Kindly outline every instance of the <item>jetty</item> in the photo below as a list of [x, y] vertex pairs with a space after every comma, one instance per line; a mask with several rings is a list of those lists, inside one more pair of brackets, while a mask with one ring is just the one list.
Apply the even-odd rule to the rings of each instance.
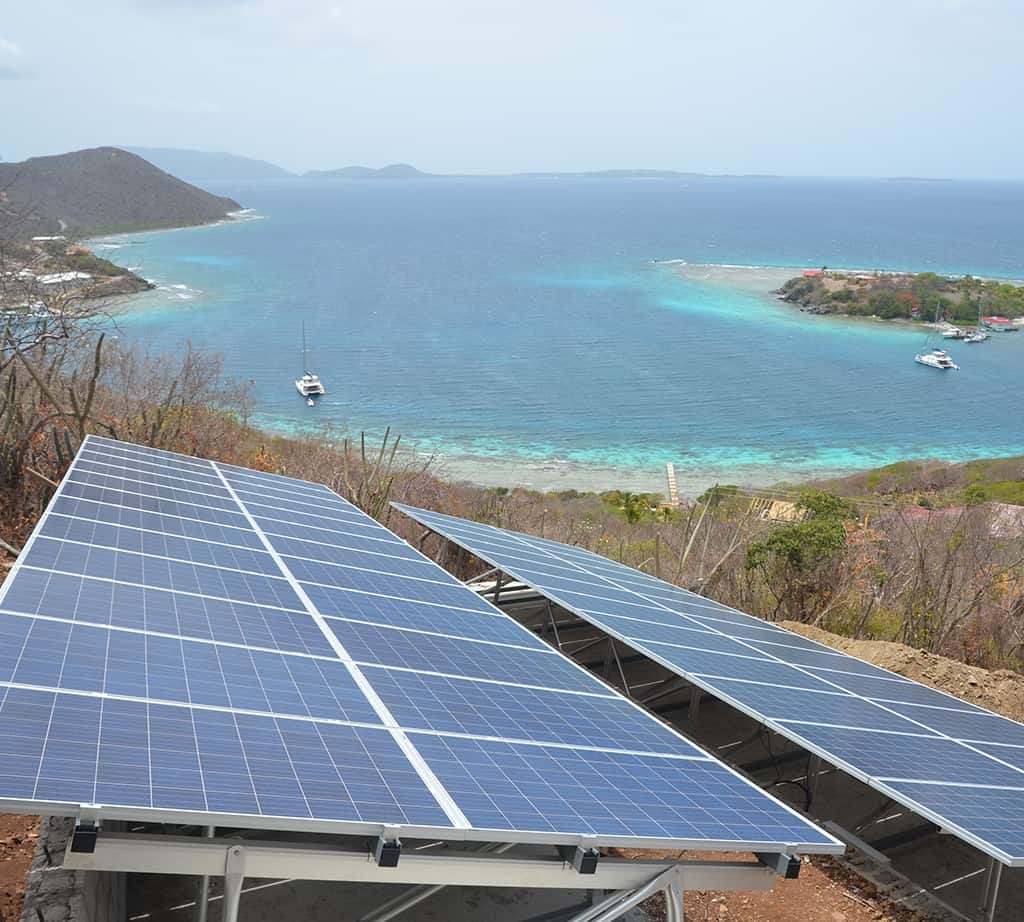
[[669, 461], [666, 465], [666, 472], [668, 488], [668, 505], [674, 507], [678, 507], [680, 503], [674, 464]]

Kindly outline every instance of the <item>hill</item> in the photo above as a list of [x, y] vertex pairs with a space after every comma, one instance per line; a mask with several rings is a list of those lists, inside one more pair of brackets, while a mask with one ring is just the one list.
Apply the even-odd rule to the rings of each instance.
[[51, 156], [33, 158], [17, 163], [0, 163], [0, 239], [25, 239], [33, 236], [61, 234], [71, 237], [92, 234], [198, 225], [222, 220], [241, 206], [230, 198], [215, 196], [165, 172], [135, 154], [110, 146]]
[[295, 175], [271, 162], [228, 153], [171, 148], [154, 148], [129, 146], [123, 149], [140, 156], [164, 171], [189, 182], [286, 178]]
[[377, 179], [402, 179], [429, 178], [435, 175], [426, 173], [408, 164], [401, 163], [386, 166], [378, 169], [360, 166], [349, 166], [334, 170], [320, 171], [315, 170], [306, 172], [303, 176], [311, 178]]

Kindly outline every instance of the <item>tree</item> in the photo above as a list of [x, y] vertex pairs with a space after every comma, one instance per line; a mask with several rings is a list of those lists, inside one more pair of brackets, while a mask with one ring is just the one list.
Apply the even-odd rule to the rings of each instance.
[[793, 620], [809, 620], [829, 597], [835, 583], [836, 565], [847, 544], [847, 523], [857, 518], [856, 508], [849, 500], [820, 490], [807, 490], [802, 492], [796, 504], [806, 515], [805, 520], [777, 527], [765, 540], [751, 544], [747, 549], [746, 569], [759, 571], [776, 602], [774, 616], [782, 615]]

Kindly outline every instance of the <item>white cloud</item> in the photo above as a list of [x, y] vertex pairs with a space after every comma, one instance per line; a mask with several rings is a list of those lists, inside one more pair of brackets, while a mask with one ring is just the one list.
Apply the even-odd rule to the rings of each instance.
[[29, 72], [25, 54], [19, 45], [0, 36], [0, 79], [17, 79], [28, 76]]

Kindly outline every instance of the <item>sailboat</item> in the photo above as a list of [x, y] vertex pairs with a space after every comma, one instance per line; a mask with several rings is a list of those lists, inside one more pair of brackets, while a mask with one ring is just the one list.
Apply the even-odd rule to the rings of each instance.
[[977, 327], [969, 330], [964, 342], [971, 343], [983, 342], [989, 339], [991, 334], [984, 328], [982, 317], [982, 311], [981, 300], [979, 297], [978, 314], [978, 323]]
[[308, 369], [308, 360], [304, 320], [302, 326], [302, 367], [306, 369], [300, 378], [295, 380], [295, 386], [299, 393], [306, 401], [307, 405], [311, 407], [315, 406], [315, 398], [327, 393], [318, 375], [311, 373]]
[[[959, 370], [959, 366], [954, 363], [947, 352], [934, 346], [934, 332], [928, 339], [924, 350], [917, 353], [914, 358], [914, 362], [930, 367], [942, 370]], [[939, 307], [937, 304], [936, 308], [935, 323], [938, 324]]]

